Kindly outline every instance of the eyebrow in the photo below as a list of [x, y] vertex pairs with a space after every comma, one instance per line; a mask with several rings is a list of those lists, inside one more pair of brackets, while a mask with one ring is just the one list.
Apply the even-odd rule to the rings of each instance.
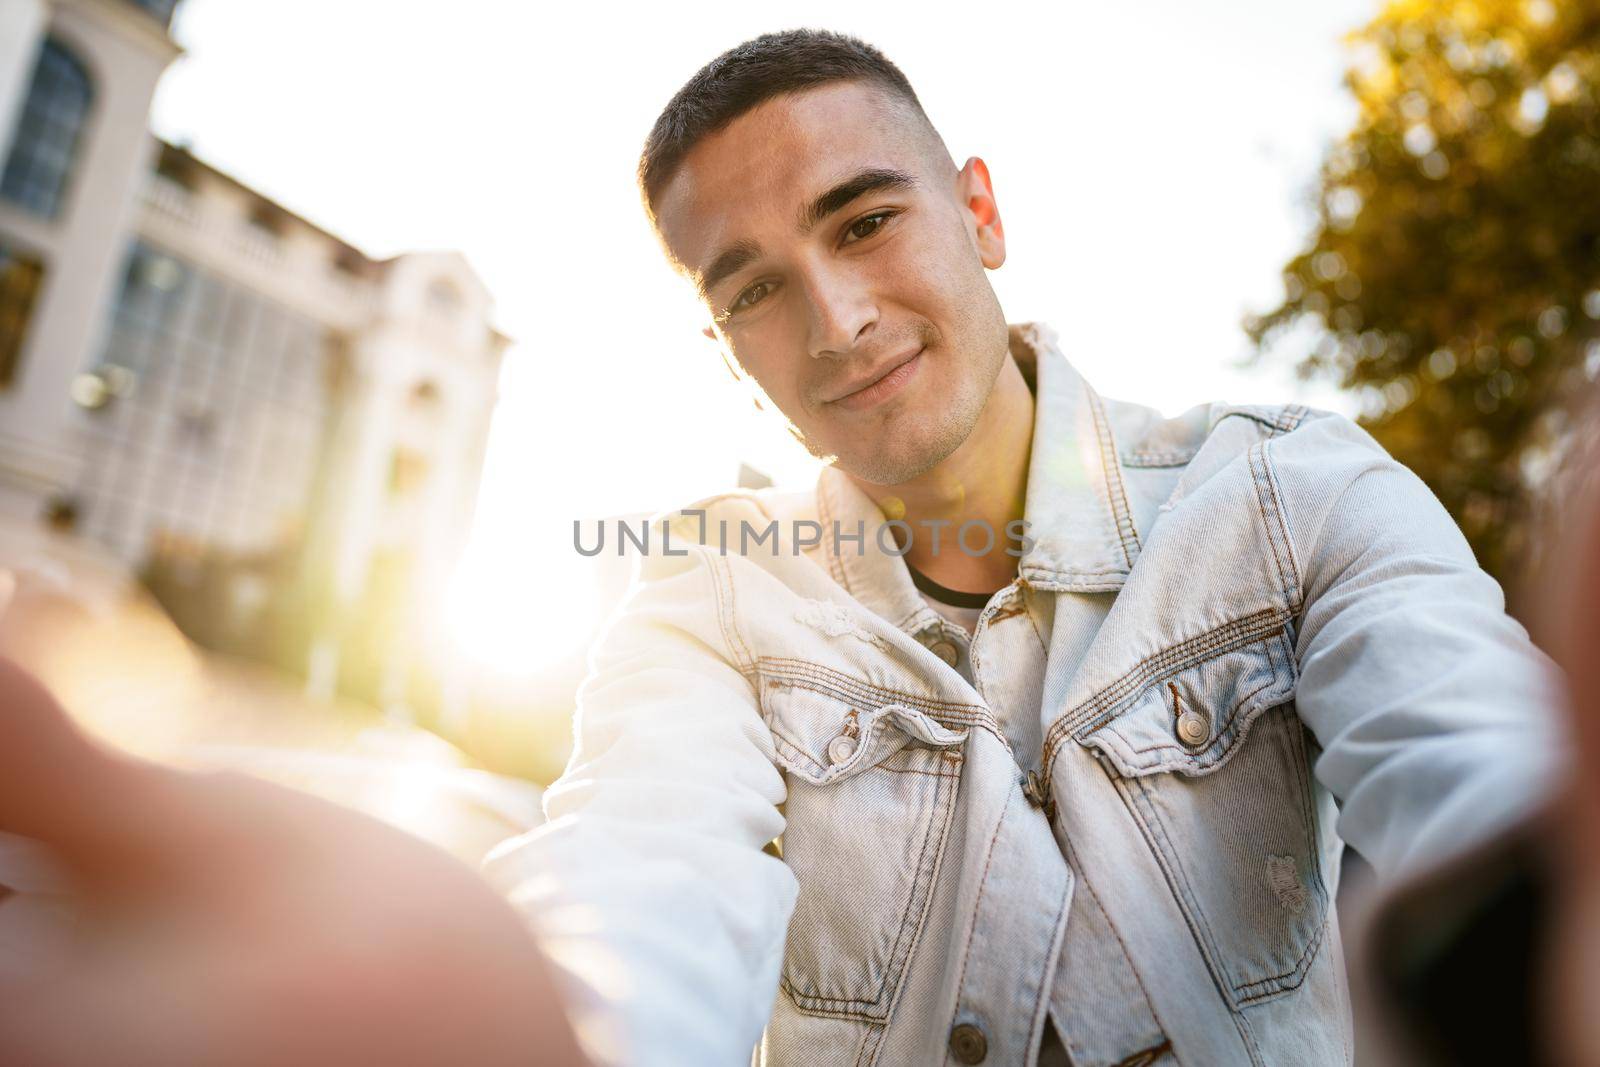
[[[909, 189], [917, 187], [918, 182], [911, 174], [891, 168], [866, 168], [836, 184], [818, 196], [802, 210], [798, 223], [798, 231], [804, 235], [839, 210], [868, 193], [892, 189]], [[696, 284], [703, 298], [721, 282], [758, 259], [762, 253], [759, 245], [751, 240], [740, 240], [720, 251], [698, 278]]]

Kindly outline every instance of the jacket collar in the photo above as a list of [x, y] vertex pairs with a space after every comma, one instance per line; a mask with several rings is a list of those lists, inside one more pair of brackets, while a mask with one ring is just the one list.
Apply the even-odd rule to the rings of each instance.
[[[1041, 322], [1011, 325], [1010, 350], [1035, 394], [1034, 427], [1024, 511], [1033, 543], [1019, 560], [1019, 575], [1029, 585], [1053, 591], [1094, 592], [1121, 589], [1137, 557], [1140, 542], [1127, 502], [1118, 450], [1103, 401], [1060, 352], [1057, 331]], [[887, 517], [855, 482], [832, 464], [822, 470], [817, 489], [818, 513], [824, 528], [823, 555], [833, 578], [866, 607], [911, 634], [939, 626], [939, 618], [918, 594], [902, 558], [882, 549], [875, 534]], [[859, 546], [851, 537], [863, 526], [866, 534]], [[834, 521], [845, 539], [834, 536]]]

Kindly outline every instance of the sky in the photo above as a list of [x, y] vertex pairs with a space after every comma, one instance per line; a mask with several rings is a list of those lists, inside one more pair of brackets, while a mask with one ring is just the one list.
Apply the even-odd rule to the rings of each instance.
[[173, 31], [187, 51], [160, 83], [151, 116], [154, 131], [377, 257], [430, 248], [463, 251], [496, 297], [496, 323], [515, 339], [502, 380], [479, 507], [452, 601], [462, 639], [487, 658], [527, 657], [527, 604], [582, 592], [571, 544], [573, 519], [677, 507], [731, 485], [741, 460], [791, 485], [813, 482], [817, 465], [770, 414], [758, 412], [700, 330], [708, 315], [660, 255], [632, 180], [641, 142], [662, 105], [699, 66], [722, 50], [763, 31], [806, 25], [851, 32], [877, 45], [905, 71], [958, 164], [974, 154], [987, 162], [1007, 234], [1008, 262], [990, 276], [1009, 321], [1043, 320], [1058, 328], [1066, 355], [1101, 393], [1176, 413], [1198, 402], [1299, 400], [1351, 412], [1355, 405], [1326, 386], [1299, 382], [1288, 368], [1304, 338], [1290, 338], [1271, 367], [1240, 368], [1248, 347], [1239, 320], [1281, 299], [1281, 267], [1309, 237], [1311, 192], [1323, 151], [1354, 121], [1340, 36], [1376, 14], [1376, 0], [1078, 3], [743, 3], [550, 5], [489, 0], [184, 0]]

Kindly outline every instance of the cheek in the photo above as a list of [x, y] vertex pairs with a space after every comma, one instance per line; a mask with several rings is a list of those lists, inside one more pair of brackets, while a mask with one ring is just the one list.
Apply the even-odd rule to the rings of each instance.
[[895, 254], [886, 265], [886, 289], [912, 310], [937, 318], [939, 313], [960, 309], [969, 299], [967, 295], [974, 283], [974, 267], [981, 278], [982, 266], [975, 251], [959, 226], [942, 225], [907, 236], [913, 238], [899, 243]]
[[747, 343], [733, 348], [733, 354], [743, 373], [754, 381], [766, 398], [791, 417], [800, 410], [799, 383], [795, 369], [800, 365], [799, 360], [784, 354], [787, 350], [780, 338], [774, 337], [771, 344]]

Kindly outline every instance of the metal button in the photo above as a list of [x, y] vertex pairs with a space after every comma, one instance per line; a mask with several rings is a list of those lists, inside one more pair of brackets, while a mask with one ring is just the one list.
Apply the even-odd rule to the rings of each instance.
[[1195, 747], [1205, 744], [1209, 739], [1209, 728], [1203, 716], [1191, 710], [1186, 710], [1178, 718], [1176, 728], [1178, 738], [1187, 746]]
[[855, 737], [846, 735], [840, 735], [832, 739], [827, 746], [827, 754], [831, 764], [839, 764], [849, 759], [856, 751], [858, 743]]
[[931, 651], [939, 658], [950, 666], [955, 666], [959, 658], [959, 650], [951, 641], [942, 640], [937, 642], [932, 646]]
[[969, 1023], [963, 1023], [954, 1027], [950, 1035], [949, 1046], [954, 1057], [960, 1064], [973, 1065], [981, 1063], [987, 1056], [987, 1038], [979, 1027]]
[[1179, 740], [1188, 747], [1194, 748], [1206, 744], [1210, 738], [1210, 729], [1207, 717], [1191, 708], [1185, 707], [1176, 684], [1168, 682], [1168, 686], [1175, 718], [1175, 731]]

